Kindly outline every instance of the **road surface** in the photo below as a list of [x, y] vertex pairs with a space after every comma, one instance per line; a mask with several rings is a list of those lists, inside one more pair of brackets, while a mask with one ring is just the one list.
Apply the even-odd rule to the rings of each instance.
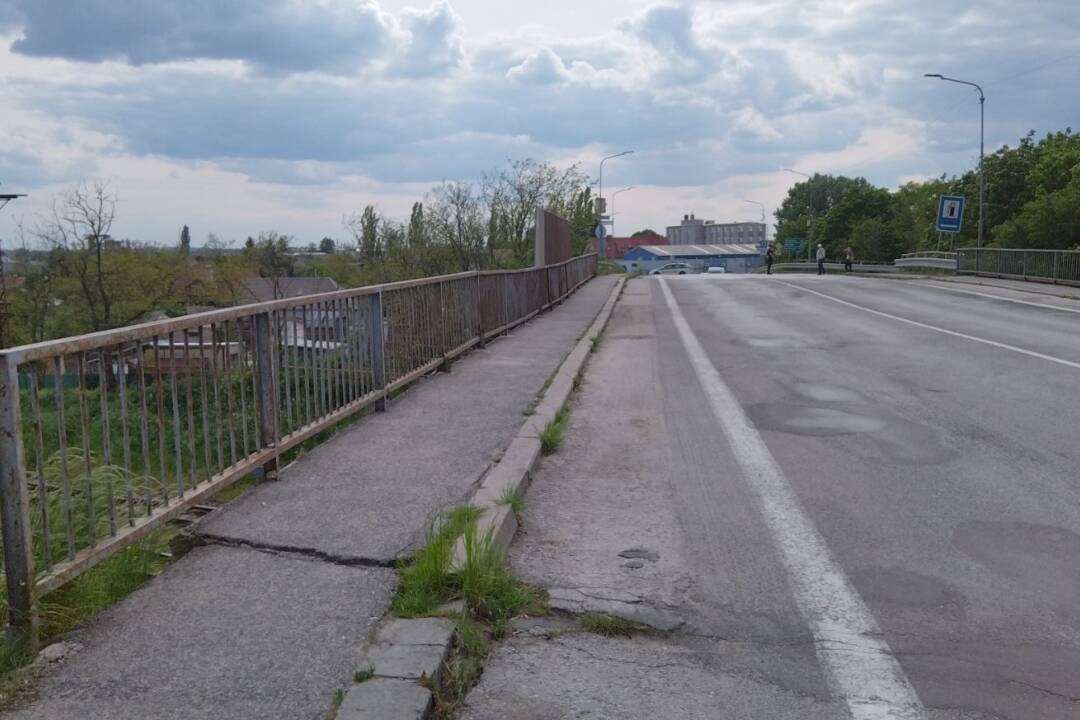
[[681, 622], [672, 633], [609, 639], [576, 631], [560, 618], [527, 623], [495, 652], [463, 715], [467, 718], [947, 718], [954, 720], [1080, 718], [1080, 303], [1067, 299], [921, 281], [783, 275], [644, 278], [631, 281], [592, 360], [572, 409], [570, 436], [561, 451], [545, 460], [526, 497], [524, 524], [510, 559], [522, 577], [552, 588], [556, 604]]

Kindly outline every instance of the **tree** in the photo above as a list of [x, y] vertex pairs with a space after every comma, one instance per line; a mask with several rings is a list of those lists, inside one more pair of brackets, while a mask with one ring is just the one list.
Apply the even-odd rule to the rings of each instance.
[[426, 248], [428, 244], [428, 239], [424, 216], [424, 206], [422, 202], [414, 202], [411, 210], [409, 222], [406, 235], [406, 243], [413, 251]]
[[283, 293], [283, 279], [294, 275], [295, 265], [294, 260], [289, 250], [289, 245], [292, 238], [274, 231], [261, 232], [251, 247], [246, 247], [244, 253], [247, 259], [256, 269], [259, 276], [272, 281], [274, 288], [274, 298], [280, 298]]
[[646, 228], [633, 233], [631, 237], [637, 237], [653, 235], [660, 235], [650, 228]]
[[369, 204], [364, 209], [361, 214], [346, 217], [343, 223], [353, 236], [361, 254], [362, 260], [365, 264], [377, 261], [381, 255], [381, 249], [379, 245], [379, 217], [374, 206]]
[[484, 213], [480, 199], [471, 183], [459, 182], [445, 182], [435, 188], [432, 193], [434, 201], [431, 205], [429, 217], [433, 242], [450, 248], [456, 261], [457, 270], [477, 269], [481, 266], [485, 240], [485, 228]]
[[189, 227], [185, 224], [180, 231], [179, 242], [179, 250], [182, 256], [186, 257], [190, 255], [191, 247], [191, 236]]
[[333, 239], [329, 237], [324, 237], [320, 242], [319, 247], [319, 251], [323, 253], [329, 254], [335, 252], [335, 243]]
[[50, 255], [51, 270], [60, 275], [58, 286], [71, 285], [79, 302], [69, 305], [71, 315], [85, 316], [85, 329], [98, 331], [130, 324], [170, 298], [176, 265], [173, 251], [145, 248], [131, 242], [115, 242], [110, 235], [116, 216], [117, 197], [108, 182], [95, 181], [70, 188], [53, 201], [49, 215], [40, 222], [34, 234], [54, 251]]

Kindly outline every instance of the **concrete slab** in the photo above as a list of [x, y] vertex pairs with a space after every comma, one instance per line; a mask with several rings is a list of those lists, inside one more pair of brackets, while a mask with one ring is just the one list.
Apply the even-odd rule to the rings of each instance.
[[357, 669], [362, 671], [371, 670], [377, 677], [416, 680], [423, 678], [437, 680], [441, 666], [446, 657], [449, 645], [405, 645], [401, 644], [385, 645], [381, 644], [368, 647], [361, 654]]
[[388, 621], [377, 633], [377, 644], [424, 645], [433, 645], [444, 646], [449, 643], [455, 631], [454, 624], [451, 620], [444, 618], [426, 618], [404, 619], [396, 618]]
[[441, 509], [466, 500], [474, 482], [518, 432], [523, 411], [601, 309], [617, 279], [605, 275], [588, 283], [559, 307], [514, 330], [512, 334], [458, 360], [450, 373], [428, 377], [392, 404], [389, 412], [368, 417], [318, 448], [282, 473], [282, 479], [259, 487], [226, 508], [207, 516], [200, 525], [200, 532], [264, 546], [310, 550], [347, 561], [391, 562], [422, 539], [425, 526]]
[[302, 558], [227, 547], [198, 547], [149, 584], [69, 636], [82, 648], [50, 668], [37, 687], [37, 700], [32, 706], [8, 712], [4, 717], [21, 720], [129, 720], [134, 717], [161, 720], [323, 720], [336, 689], [351, 685], [357, 652], [356, 644], [376, 623], [392, 593], [396, 580], [392, 570], [348, 567]]
[[352, 687], [347, 693], [336, 715], [336, 720], [421, 720], [426, 717], [431, 704], [431, 692], [411, 681], [376, 678]]

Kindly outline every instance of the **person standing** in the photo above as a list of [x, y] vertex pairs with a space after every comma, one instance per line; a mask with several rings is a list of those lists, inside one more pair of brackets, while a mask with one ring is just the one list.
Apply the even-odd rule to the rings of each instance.
[[769, 246], [766, 253], [765, 259], [767, 271], [767, 275], [771, 275], [771, 268], [775, 259], [775, 255], [773, 247]]
[[818, 266], [818, 275], [822, 275], [825, 274], [825, 268], [824, 266], [826, 258], [826, 252], [822, 244], [818, 244], [816, 252], [816, 258]]
[[852, 272], [852, 268], [854, 259], [854, 253], [852, 248], [849, 245], [845, 250], [845, 258], [844, 262], [845, 272]]

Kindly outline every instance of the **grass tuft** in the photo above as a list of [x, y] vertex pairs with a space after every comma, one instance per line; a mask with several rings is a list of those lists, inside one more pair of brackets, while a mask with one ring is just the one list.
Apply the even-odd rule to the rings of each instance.
[[499, 498], [499, 504], [510, 506], [514, 513], [519, 514], [523, 513], [525, 508], [524, 498], [520, 488], [515, 490], [507, 488]]
[[451, 557], [456, 540], [464, 533], [467, 527], [474, 526], [481, 510], [472, 506], [463, 506], [453, 510], [429, 528], [424, 546], [418, 551], [412, 563], [401, 567], [399, 589], [392, 602], [391, 609], [394, 614], [403, 617], [415, 617], [431, 614], [439, 605], [454, 599], [455, 580], [452, 576]]
[[344, 690], [339, 688], [335, 692], [331, 705], [331, 706], [325, 716], [325, 720], [334, 720], [337, 718], [338, 712], [344, 700], [345, 694]]
[[622, 618], [601, 614], [584, 614], [579, 619], [579, 624], [584, 631], [608, 637], [631, 637], [639, 633], [647, 631], [647, 627]]
[[569, 423], [569, 414], [568, 410], [564, 408], [558, 412], [553, 420], [549, 422], [545, 428], [540, 433], [541, 446], [542, 452], [546, 455], [551, 454], [558, 450], [562, 443]]
[[373, 678], [375, 675], [374, 667], [368, 667], [355, 671], [353, 678], [355, 683], [363, 683]]

